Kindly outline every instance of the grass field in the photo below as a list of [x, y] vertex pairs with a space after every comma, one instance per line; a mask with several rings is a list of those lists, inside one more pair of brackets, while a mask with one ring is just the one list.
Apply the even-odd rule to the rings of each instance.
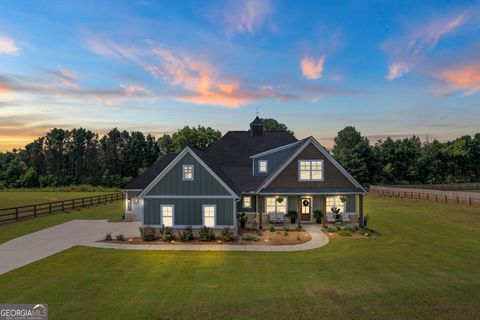
[[115, 201], [115, 202], [74, 211], [63, 213], [58, 213], [50, 215], [44, 215], [37, 218], [16, 222], [0, 224], [0, 244], [7, 241], [20, 236], [75, 219], [107, 219], [110, 221], [121, 221], [124, 210], [124, 201]]
[[67, 192], [38, 191], [37, 191], [9, 191], [5, 192], [0, 192], [0, 208], [5, 208], [41, 203], [52, 202], [62, 200], [72, 199], [104, 194], [114, 193], [114, 191], [102, 192], [79, 192], [75, 191]]
[[463, 190], [461, 191], [459, 192], [475, 192], [480, 193], [480, 190]]
[[150, 252], [76, 247], [0, 276], [0, 302], [5, 303], [48, 303], [50, 316], [55, 319], [175, 319], [335, 319], [477, 319], [480, 311], [480, 209], [453, 206], [427, 202], [368, 196], [364, 207], [371, 218], [371, 226], [381, 233], [381, 237], [357, 239], [346, 238], [334, 239], [326, 246], [313, 251], [284, 253], [210, 252]]

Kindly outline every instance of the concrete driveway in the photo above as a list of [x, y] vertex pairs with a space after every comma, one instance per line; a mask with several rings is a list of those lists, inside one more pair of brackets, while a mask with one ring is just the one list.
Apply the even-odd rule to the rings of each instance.
[[49, 256], [67, 249], [76, 245], [91, 245], [104, 237], [107, 232], [111, 232], [112, 236], [121, 233], [127, 236], [138, 236], [139, 223], [125, 223], [123, 222], [111, 223], [106, 220], [75, 220], [58, 225], [29, 234], [12, 240], [0, 245], [0, 274], [10, 271], [35, 261]]
[[82, 245], [94, 247], [133, 250], [164, 250], [187, 251], [255, 251], [264, 252], [299, 251], [315, 249], [328, 244], [329, 238], [323, 233], [319, 225], [303, 225], [307, 232], [311, 235], [312, 239], [305, 243], [294, 245], [279, 245], [275, 246], [253, 245], [227, 245], [211, 244], [205, 245], [183, 244], [157, 244], [153, 245], [105, 243], [96, 241], [103, 239], [106, 233], [110, 232], [114, 236], [121, 233], [126, 237], [138, 236], [140, 223], [136, 222], [123, 222], [111, 223], [104, 220], [74, 220], [69, 222], [52, 227], [17, 238], [0, 245], [0, 274], [7, 272], [62, 251], [76, 245]]

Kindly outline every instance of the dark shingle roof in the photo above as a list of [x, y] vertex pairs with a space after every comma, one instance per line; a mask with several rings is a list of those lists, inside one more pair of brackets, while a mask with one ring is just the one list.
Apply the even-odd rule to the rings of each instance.
[[248, 131], [230, 131], [223, 136], [219, 141], [209, 147], [206, 151], [209, 156], [215, 164], [221, 167], [226, 166], [251, 166], [251, 161], [250, 156], [256, 154], [285, 145], [298, 141], [294, 136], [287, 132], [283, 131], [265, 131], [263, 136], [254, 136]]
[[261, 119], [257, 116], [251, 124], [250, 122], [250, 126], [253, 125], [263, 125], [263, 123]]
[[163, 157], [155, 162], [153, 165], [126, 185], [123, 189], [143, 189], [147, 187], [163, 170], [176, 156], [176, 154], [168, 154]]
[[[249, 156], [256, 154], [298, 141], [294, 136], [287, 132], [283, 131], [265, 131], [262, 136], [253, 136], [250, 131], [229, 131], [219, 141], [209, 147], [205, 152], [192, 148], [192, 151], [204, 162], [236, 193], [255, 191], [267, 177], [262, 176], [258, 177], [252, 176], [252, 161]], [[143, 173], [126, 185], [123, 189], [143, 189], [161, 173], [176, 156], [175, 154], [169, 154], [159, 160]]]

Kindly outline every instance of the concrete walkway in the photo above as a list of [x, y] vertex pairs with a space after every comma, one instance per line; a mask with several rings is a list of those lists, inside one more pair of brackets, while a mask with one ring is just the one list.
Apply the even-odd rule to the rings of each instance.
[[136, 250], [159, 250], [182, 251], [254, 251], [267, 252], [300, 251], [314, 249], [326, 245], [329, 241], [328, 237], [322, 232], [319, 226], [313, 225], [304, 225], [305, 230], [312, 236], [312, 240], [302, 244], [270, 246], [258, 245], [230, 245], [226, 244], [218, 245], [214, 244], [196, 245], [179, 244], [171, 245], [166, 244], [158, 245], [141, 245], [98, 242], [108, 231], [114, 236], [121, 233], [126, 237], [138, 236], [139, 223], [110, 223], [105, 220], [75, 220], [52, 227], [17, 238], [0, 245], [0, 275], [7, 272], [57, 253], [76, 245], [105, 248]]
[[141, 244], [124, 244], [100, 242], [96, 242], [86, 245], [90, 246], [104, 248], [124, 249], [135, 250], [159, 250], [182, 251], [228, 251], [271, 252], [302, 251], [314, 249], [324, 246], [329, 243], [329, 238], [321, 230], [320, 226], [314, 225], [303, 225], [304, 229], [311, 235], [312, 239], [305, 243], [294, 245], [258, 245], [210, 244], [199, 245], [191, 244], [157, 244], [153, 245]]

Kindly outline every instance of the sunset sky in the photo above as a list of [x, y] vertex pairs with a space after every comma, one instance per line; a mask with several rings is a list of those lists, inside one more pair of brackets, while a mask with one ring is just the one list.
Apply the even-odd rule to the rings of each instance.
[[402, 137], [414, 134], [443, 140], [480, 131], [480, 4], [473, 1], [386, 1], [382, 2], [342, 1], [133, 1], [0, 1], [0, 151], [20, 147], [54, 127], [71, 128], [80, 126], [102, 133], [113, 127], [157, 134], [170, 133], [186, 125], [210, 126], [222, 131], [247, 129], [258, 108], [260, 117], [276, 118], [294, 130], [299, 138], [312, 135], [329, 148], [337, 132], [347, 125], [353, 125], [373, 142], [386, 136]]

